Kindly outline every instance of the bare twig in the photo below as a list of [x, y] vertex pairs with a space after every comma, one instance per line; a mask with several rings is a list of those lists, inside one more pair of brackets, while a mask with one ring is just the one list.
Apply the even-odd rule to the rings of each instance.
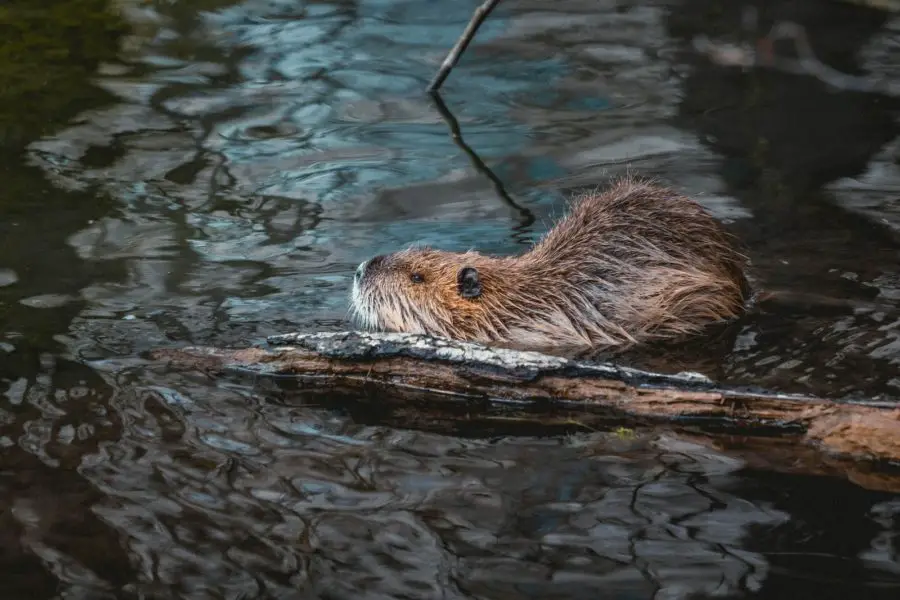
[[432, 97], [438, 111], [449, 128], [454, 142], [469, 158], [475, 169], [491, 181], [499, 197], [507, 204], [521, 215], [521, 222], [515, 229], [519, 232], [525, 232], [536, 221], [532, 212], [526, 208], [521, 206], [509, 196], [502, 182], [481, 159], [478, 155], [463, 139], [461, 129], [457, 120], [450, 111], [439, 94], [434, 92]]
[[[768, 34], [758, 39], [755, 44], [733, 44], [713, 41], [705, 35], [696, 36], [693, 40], [693, 46], [699, 53], [706, 54], [711, 61], [722, 66], [739, 67], [746, 69], [754, 67], [777, 70], [797, 75], [804, 75], [814, 77], [831, 86], [843, 90], [867, 93], [876, 93], [897, 97], [900, 93], [896, 87], [873, 78], [843, 73], [829, 66], [816, 57], [809, 41], [806, 29], [801, 25], [788, 21], [781, 21], [774, 24]], [[781, 39], [787, 39], [793, 41], [798, 59], [775, 57], [773, 49], [774, 42]], [[755, 27], [755, 13], [750, 11], [745, 19], [748, 28]]]
[[441, 86], [467, 47], [474, 37], [478, 29], [500, 0], [486, 0], [482, 5], [477, 8], [462, 35], [446, 57], [434, 78], [430, 83], [427, 89], [430, 92], [436, 92]]

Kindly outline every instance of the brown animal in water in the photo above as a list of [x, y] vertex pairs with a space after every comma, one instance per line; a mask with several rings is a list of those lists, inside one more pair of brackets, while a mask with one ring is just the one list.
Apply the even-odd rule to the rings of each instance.
[[461, 340], [532, 347], [608, 347], [684, 337], [701, 332], [708, 325], [736, 318], [744, 311], [750, 290], [743, 271], [747, 261], [732, 245], [730, 234], [694, 200], [646, 181], [630, 178], [618, 181], [606, 192], [577, 197], [568, 214], [528, 252], [512, 257], [485, 256], [476, 252], [453, 253], [425, 248], [414, 248], [372, 258], [358, 266], [353, 284], [352, 309], [358, 322], [366, 328], [400, 332], [425, 333]]

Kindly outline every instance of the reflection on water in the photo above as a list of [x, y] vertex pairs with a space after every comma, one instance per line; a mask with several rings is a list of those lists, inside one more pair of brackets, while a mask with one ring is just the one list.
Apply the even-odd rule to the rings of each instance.
[[[119, 64], [101, 65], [95, 81], [119, 101], [83, 112], [68, 127], [30, 143], [24, 163], [8, 162], [0, 195], [0, 417], [3, 591], [10, 597], [278, 598], [558, 598], [847, 597], [856, 593], [894, 599], [900, 588], [897, 497], [823, 477], [776, 476], [747, 468], [743, 461], [665, 432], [516, 435], [511, 427], [477, 428], [449, 431], [371, 398], [275, 397], [247, 386], [166, 372], [135, 357], [148, 348], [184, 343], [245, 344], [285, 330], [345, 329], [349, 280], [360, 259], [413, 242], [512, 253], [545, 230], [569, 193], [630, 169], [658, 177], [697, 197], [745, 241], [758, 287], [847, 300], [847, 308], [771, 305], [748, 317], [731, 337], [703, 348], [627, 358], [663, 369], [697, 368], [723, 380], [840, 396], [900, 399], [900, 262], [895, 97], [833, 89], [810, 75], [722, 66], [693, 51], [693, 39], [754, 40], [783, 20], [802, 25], [818, 58], [842, 72], [895, 78], [897, 20], [851, 3], [804, 0], [759, 4], [755, 34], [746, 28], [746, 3], [662, 0], [639, 4], [576, 0], [503, 2], [444, 87], [444, 99], [471, 147], [535, 221], [509, 203], [450, 136], [448, 125], [423, 89], [479, 1], [381, 0], [124, 3], [136, 29]], [[791, 57], [791, 43], [780, 39], [773, 51]]]

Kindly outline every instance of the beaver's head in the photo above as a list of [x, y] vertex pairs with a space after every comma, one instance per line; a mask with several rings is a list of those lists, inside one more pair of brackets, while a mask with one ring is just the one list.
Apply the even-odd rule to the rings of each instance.
[[352, 310], [360, 325], [371, 329], [415, 333], [427, 333], [453, 338], [485, 309], [482, 304], [486, 281], [478, 269], [491, 259], [473, 252], [462, 254], [438, 251], [426, 248], [417, 248], [374, 257], [360, 264], [355, 274], [352, 293]]

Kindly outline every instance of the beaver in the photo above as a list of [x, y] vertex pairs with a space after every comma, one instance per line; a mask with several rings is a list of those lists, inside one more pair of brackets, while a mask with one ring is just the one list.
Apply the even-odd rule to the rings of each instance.
[[724, 227], [692, 199], [644, 178], [628, 177], [615, 181], [606, 191], [576, 196], [567, 214], [527, 252], [516, 256], [487, 256], [474, 251], [452, 253], [424, 247], [410, 248], [364, 261], [357, 268], [353, 283], [351, 309], [358, 324], [367, 329], [430, 334], [458, 340], [541, 348], [564, 347], [626, 347], [647, 341], [680, 339], [699, 333], [709, 325], [734, 320], [745, 311], [750, 291], [745, 272], [748, 262]]

